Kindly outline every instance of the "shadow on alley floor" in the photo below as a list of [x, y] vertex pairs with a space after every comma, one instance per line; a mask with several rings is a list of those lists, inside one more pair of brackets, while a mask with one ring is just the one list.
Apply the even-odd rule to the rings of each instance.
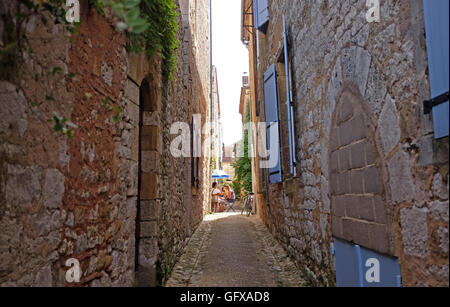
[[221, 213], [207, 216], [192, 238], [166, 286], [171, 287], [297, 287], [303, 286], [304, 282], [298, 270], [281, 246], [277, 243], [258, 217], [247, 217], [238, 213]]

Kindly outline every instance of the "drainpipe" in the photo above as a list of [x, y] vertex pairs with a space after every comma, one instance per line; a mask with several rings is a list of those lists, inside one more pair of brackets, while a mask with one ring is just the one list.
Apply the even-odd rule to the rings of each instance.
[[[211, 129], [213, 124], [212, 122], [214, 117], [213, 110], [213, 102], [214, 104], [213, 97], [213, 68], [212, 70], [213, 62], [213, 58], [212, 54], [213, 46], [212, 40], [213, 36], [212, 19], [213, 18], [212, 9], [212, 0], [210, 0], [210, 111], [211, 115], [210, 120], [211, 118]], [[212, 157], [213, 143], [211, 140], [211, 149], [210, 147], [211, 153], [211, 159]]]

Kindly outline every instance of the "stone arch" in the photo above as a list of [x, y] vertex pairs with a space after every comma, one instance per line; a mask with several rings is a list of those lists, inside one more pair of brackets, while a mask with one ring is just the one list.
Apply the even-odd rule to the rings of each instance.
[[138, 286], [158, 286], [158, 280], [157, 273], [158, 253], [159, 204], [160, 206], [159, 197], [160, 193], [159, 188], [159, 165], [161, 150], [160, 116], [161, 94], [159, 83], [150, 73], [141, 83], [139, 90], [139, 156], [138, 161], [139, 167], [138, 192], [136, 222], [136, 237], [135, 260], [136, 278]]
[[[346, 92], [351, 93], [361, 106], [368, 134], [378, 161], [376, 165], [379, 171], [383, 189], [382, 198], [384, 202], [384, 210], [386, 215], [387, 251], [388, 255], [396, 255], [396, 234], [394, 230], [394, 210], [392, 205], [397, 199], [393, 195], [401, 194], [405, 198], [405, 191], [413, 191], [410, 184], [406, 184], [411, 180], [396, 180], [394, 164], [400, 164], [400, 168], [406, 172], [402, 176], [411, 177], [409, 172], [408, 161], [403, 151], [399, 147], [401, 135], [400, 131], [398, 110], [395, 101], [391, 98], [387, 78], [379, 67], [378, 63], [366, 49], [358, 46], [350, 46], [342, 51], [336, 59], [334, 66], [330, 71], [330, 78], [327, 86], [326, 101], [326, 106], [324, 110], [324, 123], [323, 130], [328, 139], [328, 146], [331, 147], [336, 118], [340, 112], [339, 109]], [[331, 209], [333, 234], [339, 225], [339, 216], [334, 215], [335, 208], [331, 188], [331, 182], [333, 178], [331, 168], [333, 150], [330, 149], [327, 157], [329, 166], [326, 171], [330, 182], [327, 195], [324, 200], [332, 205]], [[399, 182], [403, 182], [406, 187], [399, 186]], [[377, 250], [379, 251], [386, 250], [385, 248]]]
[[331, 123], [330, 146], [330, 193], [332, 208], [332, 233], [334, 237], [363, 246], [383, 254], [393, 254], [388, 217], [388, 196], [385, 180], [382, 155], [379, 153], [376, 128], [373, 122], [369, 107], [360, 93], [360, 87], [355, 83], [344, 81], [340, 94], [337, 100]]

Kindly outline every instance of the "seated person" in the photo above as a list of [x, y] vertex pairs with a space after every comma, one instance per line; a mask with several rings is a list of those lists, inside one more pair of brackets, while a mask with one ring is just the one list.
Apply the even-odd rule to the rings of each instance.
[[231, 191], [231, 202], [233, 202], [233, 204], [236, 200], [235, 192], [232, 190]]
[[217, 210], [219, 206], [220, 198], [222, 195], [222, 193], [218, 186], [219, 185], [215, 182], [214, 181], [212, 188], [213, 186], [212, 195], [212, 201], [211, 210], [213, 213], [217, 212]]
[[225, 189], [225, 196], [228, 202], [233, 202], [234, 200], [232, 194], [232, 192], [229, 186], [226, 186]]

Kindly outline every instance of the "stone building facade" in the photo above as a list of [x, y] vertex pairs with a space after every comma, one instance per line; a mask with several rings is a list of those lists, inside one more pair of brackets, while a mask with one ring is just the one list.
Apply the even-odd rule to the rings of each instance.
[[236, 159], [235, 149], [236, 145], [227, 145], [229, 146], [224, 146], [223, 155], [223, 170], [226, 174], [230, 175], [231, 180], [235, 179], [236, 174], [235, 169], [233, 165], [235, 163]]
[[218, 170], [223, 168], [223, 127], [221, 121], [221, 109], [219, 89], [219, 85], [217, 69], [214, 65], [212, 68], [212, 102], [211, 100], [212, 108], [212, 117], [211, 126], [212, 134], [212, 148], [213, 168]]
[[[423, 1], [412, 0], [398, 1], [384, 0], [380, 1], [380, 22], [369, 23], [366, 18], [369, 9], [364, 1], [355, 0], [337, 1], [296, 1], [242, 0], [242, 41], [248, 46], [250, 57], [253, 122], [267, 122], [271, 115], [266, 113], [274, 91], [279, 124], [280, 180], [272, 180], [270, 171], [258, 167], [261, 158], [255, 157], [254, 182], [259, 215], [305, 273], [305, 277], [314, 285], [337, 285], [336, 242], [360, 247], [399, 263], [402, 286], [449, 286], [448, 209], [448, 136], [435, 141], [432, 116], [424, 114], [423, 101], [431, 98], [429, 64]], [[254, 132], [255, 148], [265, 139], [265, 131]], [[290, 96], [292, 107], [289, 113], [287, 105]], [[269, 85], [274, 80], [274, 90]]]
[[[126, 36], [116, 30], [111, 14], [102, 17], [86, 0], [81, 0], [81, 26], [73, 36], [61, 25], [43, 24], [39, 17], [32, 16], [22, 29], [27, 37], [22, 54], [14, 62], [2, 56], [2, 69], [0, 79], [0, 112], [1, 116], [0, 147], [0, 286], [147, 286], [164, 284], [188, 240], [202, 220], [209, 201], [209, 157], [204, 157], [195, 162], [190, 158], [176, 158], [171, 155], [170, 145], [176, 135], [170, 134], [173, 122], [183, 122], [191, 125], [194, 114], [200, 114], [203, 122], [210, 120], [209, 90], [209, 1], [175, 1], [179, 5], [178, 62], [174, 82], [164, 83], [161, 74], [161, 58], [126, 53]], [[16, 15], [17, 0], [0, 3], [0, 47], [7, 45], [8, 32]], [[48, 120], [56, 111], [77, 125], [72, 139], [54, 132]], [[81, 265], [81, 283], [68, 283], [66, 277], [68, 259], [76, 259]], [[196, 185], [191, 175], [195, 163], [199, 180]], [[117, 124], [113, 119], [118, 108], [120, 112]], [[210, 137], [206, 130], [203, 138]]]

